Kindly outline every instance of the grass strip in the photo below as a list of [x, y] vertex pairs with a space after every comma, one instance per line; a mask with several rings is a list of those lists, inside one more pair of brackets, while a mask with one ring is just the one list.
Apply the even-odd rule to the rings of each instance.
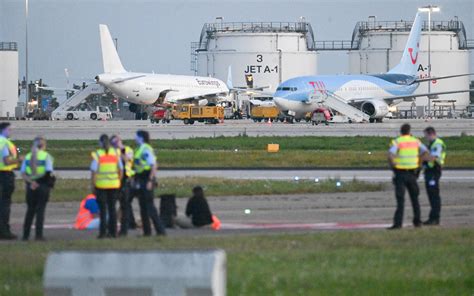
[[[348, 182], [342, 182], [340, 187], [336, 186], [336, 180], [323, 180], [317, 183], [313, 181], [304, 180], [300, 181], [260, 180], [240, 180], [217, 178], [205, 178], [201, 177], [195, 178], [188, 177], [186, 178], [166, 178], [160, 179], [158, 189], [155, 191], [157, 195], [168, 193], [175, 194], [179, 198], [191, 196], [191, 190], [194, 186], [199, 185], [203, 186], [207, 197], [215, 196], [258, 195], [291, 194], [314, 193], [345, 192], [366, 192], [383, 190], [383, 184], [369, 183], [356, 180]], [[52, 192], [50, 202], [79, 202], [90, 192], [90, 181], [86, 179], [58, 179], [55, 188]], [[21, 180], [17, 180], [16, 190], [13, 196], [13, 202], [20, 203], [25, 201], [25, 188], [24, 184]]]
[[474, 242], [474, 229], [459, 229], [426, 228], [418, 230], [405, 230], [396, 232], [380, 231], [326, 232], [307, 234], [252, 235], [199, 237], [133, 238], [114, 240], [57, 241], [42, 243], [21, 243], [0, 245], [0, 295], [42, 295], [42, 277], [46, 258], [49, 252], [69, 250], [87, 250], [100, 251], [125, 250], [129, 251], [156, 250], [225, 249], [228, 258], [227, 267], [228, 295], [471, 295], [474, 289], [474, 253], [472, 249]]
[[[201, 138], [182, 140], [162, 140], [152, 141], [157, 151], [157, 158], [161, 167], [169, 168], [224, 167], [244, 168], [255, 167], [269, 168], [276, 167], [328, 167], [351, 167], [355, 168], [374, 167], [387, 167], [386, 153], [391, 138], [383, 137], [264, 137], [251, 138], [242, 136], [238, 137]], [[88, 168], [91, 159], [90, 152], [98, 148], [96, 141], [86, 140], [50, 140], [48, 144], [48, 150], [54, 156], [56, 167]], [[448, 149], [448, 156], [446, 162], [446, 168], [459, 168], [474, 167], [474, 137], [466, 136], [445, 138]], [[268, 143], [280, 143], [280, 153], [266, 153], [266, 147]], [[17, 144], [22, 152], [28, 151], [31, 141], [18, 141]]]

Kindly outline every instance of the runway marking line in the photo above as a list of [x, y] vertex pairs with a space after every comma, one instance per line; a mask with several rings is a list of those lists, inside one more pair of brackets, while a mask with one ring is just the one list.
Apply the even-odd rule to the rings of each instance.
[[[346, 222], [342, 223], [336, 222], [332, 222], [328, 223], [222, 223], [221, 229], [226, 230], [241, 230], [250, 229], [254, 230], [263, 229], [290, 229], [323, 230], [335, 230], [370, 229], [380, 229], [389, 227], [392, 224], [376, 223], [354, 223]], [[46, 229], [74, 229], [73, 224], [48, 224], [43, 226]]]

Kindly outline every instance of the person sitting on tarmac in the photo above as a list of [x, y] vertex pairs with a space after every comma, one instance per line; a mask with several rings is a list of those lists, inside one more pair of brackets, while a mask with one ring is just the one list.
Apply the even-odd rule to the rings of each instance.
[[196, 228], [208, 226], [210, 227], [213, 222], [213, 217], [201, 186], [197, 186], [192, 189], [193, 195], [189, 200], [186, 207], [185, 216], [178, 216], [175, 222], [176, 225], [182, 228]]
[[95, 194], [88, 194], [81, 202], [78, 214], [77, 215], [75, 224], [74, 228], [78, 230], [92, 230], [99, 229], [100, 222], [99, 213], [99, 207], [96, 198]]

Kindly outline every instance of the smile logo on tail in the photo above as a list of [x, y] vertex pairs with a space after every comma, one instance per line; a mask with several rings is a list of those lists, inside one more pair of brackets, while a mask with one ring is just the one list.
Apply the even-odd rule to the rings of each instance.
[[[416, 64], [418, 56], [418, 50], [417, 50], [415, 57], [413, 57], [413, 48], [408, 48], [408, 52], [409, 52], [412, 64]], [[417, 49], [420, 49], [419, 48], [419, 43], [417, 43]]]

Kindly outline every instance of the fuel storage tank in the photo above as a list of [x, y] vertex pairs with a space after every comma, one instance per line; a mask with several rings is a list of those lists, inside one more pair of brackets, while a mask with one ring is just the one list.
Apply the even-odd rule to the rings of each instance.
[[0, 118], [13, 117], [15, 116], [15, 108], [18, 102], [18, 83], [19, 71], [18, 58], [17, 43], [13, 42], [0, 42]]
[[[358, 22], [354, 30], [352, 40], [353, 44], [357, 44], [357, 50], [349, 51], [349, 72], [353, 74], [373, 74], [386, 72], [397, 64], [400, 60], [413, 22], [401, 21], [377, 21], [372, 17], [368, 21]], [[436, 77], [469, 73], [469, 54], [465, 28], [461, 21], [455, 19], [450, 21], [431, 21], [431, 34], [430, 34], [427, 20], [423, 24], [419, 55], [417, 60], [418, 66], [418, 77], [423, 78], [428, 78], [428, 41], [430, 40], [431, 77]], [[427, 82], [422, 82], [415, 93], [428, 93], [428, 83], [431, 83], [431, 92], [438, 92], [454, 90], [469, 90], [470, 76]], [[464, 109], [469, 103], [469, 93], [458, 93], [439, 96], [438, 100], [453, 100], [457, 109]], [[416, 106], [428, 106], [428, 97], [420, 97], [416, 99]], [[412, 104], [405, 101], [401, 106]]]
[[199, 41], [192, 50], [194, 57], [194, 64], [193, 69], [198, 76], [211, 76], [227, 81], [229, 65], [232, 68], [233, 86], [247, 86], [246, 75], [253, 74], [253, 87], [269, 86], [265, 92], [274, 92], [279, 83], [292, 77], [304, 75], [315, 75], [317, 71], [317, 54], [315, 50], [313, 30], [310, 24], [302, 20], [301, 22], [258, 22], [208, 23], [204, 24]]

